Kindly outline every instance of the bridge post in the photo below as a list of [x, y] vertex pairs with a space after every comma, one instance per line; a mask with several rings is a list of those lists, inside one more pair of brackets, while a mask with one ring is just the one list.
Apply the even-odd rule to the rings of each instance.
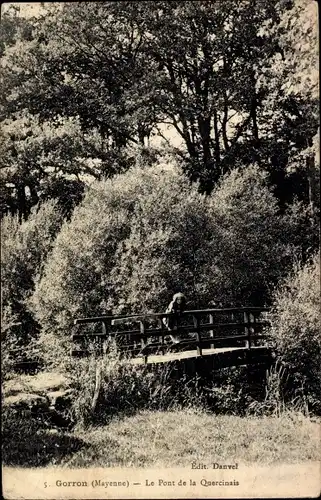
[[199, 316], [193, 315], [193, 318], [194, 326], [196, 330], [197, 348], [197, 354], [200, 356], [202, 356], [201, 336], [200, 329], [200, 323]]
[[[209, 322], [210, 324], [214, 324], [214, 316], [213, 314], [209, 314]], [[214, 336], [214, 330], [210, 330], [209, 333], [211, 338], [215, 337]], [[214, 342], [210, 344], [210, 348], [213, 349], [215, 348]]]
[[161, 350], [163, 356], [165, 353], [164, 336], [164, 329], [163, 318], [160, 318], [159, 321], [161, 333], [162, 333], [161, 338]]
[[256, 325], [256, 321], [255, 314], [254, 314], [250, 312], [249, 315], [249, 321], [250, 325], [249, 329], [249, 333], [252, 338], [253, 335], [254, 340], [254, 344], [255, 346], [255, 341]]
[[[141, 341], [141, 345], [142, 351], [146, 346], [147, 345], [146, 338], [145, 327], [145, 323], [144, 321], [140, 321], [140, 325]], [[144, 357], [144, 363], [147, 364], [147, 358], [148, 356], [145, 352]]]
[[250, 349], [251, 345], [250, 334], [249, 315], [247, 311], [244, 311], [244, 315], [245, 331], [246, 338], [245, 343], [245, 347], [248, 349]]
[[102, 321], [102, 332], [106, 337], [103, 337], [102, 348], [103, 354], [105, 355], [107, 351], [107, 350], [107, 336], [110, 341], [111, 339], [111, 335], [110, 330], [108, 333], [107, 322], [108, 321]]

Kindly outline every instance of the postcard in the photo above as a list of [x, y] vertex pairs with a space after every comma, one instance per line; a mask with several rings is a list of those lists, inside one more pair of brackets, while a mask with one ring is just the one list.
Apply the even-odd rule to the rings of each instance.
[[320, 494], [321, 477], [320, 266], [319, 231], [320, 218], [319, 103], [319, 52], [317, 3], [311, 0], [243, 2], [218, 1], [8, 2], [1, 6], [1, 175], [2, 473], [3, 497], [7, 500], [267, 498], [317, 498]]

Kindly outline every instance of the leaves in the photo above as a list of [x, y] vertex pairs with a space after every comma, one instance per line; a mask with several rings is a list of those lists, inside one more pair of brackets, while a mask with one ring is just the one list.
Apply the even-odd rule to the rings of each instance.
[[45, 348], [52, 335], [62, 341], [69, 336], [73, 318], [118, 313], [127, 314], [165, 310], [173, 294], [179, 290], [185, 293], [191, 308], [207, 307], [215, 301], [228, 305], [262, 304], [269, 296], [270, 289], [285, 272], [289, 263], [289, 245], [299, 245], [279, 214], [276, 200], [267, 185], [268, 176], [256, 167], [236, 171], [226, 176], [210, 197], [200, 194], [195, 184], [190, 185], [186, 177], [177, 166], [163, 168], [159, 165], [152, 167], [136, 167], [112, 179], [97, 182], [90, 187], [80, 205], [76, 207], [69, 222], [63, 225], [41, 278], [30, 301], [32, 310], [43, 329], [42, 342]]
[[11, 18], [12, 31], [5, 36], [10, 40], [4, 54], [4, 90], [2, 98], [2, 117], [10, 120], [15, 113], [29, 113], [53, 127], [56, 119], [76, 122], [83, 136], [89, 135], [79, 149], [79, 141], [71, 133], [69, 153], [77, 165], [79, 156], [94, 158], [98, 167], [96, 177], [113, 175], [128, 168], [132, 163], [127, 150], [135, 144], [146, 145], [159, 126], [169, 123], [184, 145], [171, 152], [183, 159], [185, 171], [191, 180], [199, 182], [201, 190], [210, 193], [222, 175], [232, 168], [257, 162], [271, 171], [270, 181], [277, 186], [277, 193], [282, 202], [286, 185], [287, 167], [293, 157], [308, 146], [315, 134], [318, 121], [316, 106], [316, 79], [305, 85], [303, 75], [310, 75], [316, 63], [316, 30], [315, 13], [306, 0], [293, 3], [264, 0], [259, 5], [247, 0], [238, 4], [231, 2], [148, 2], [141, 5], [131, 1], [121, 2], [77, 3], [46, 7], [42, 16], [27, 23], [33, 30], [27, 41], [18, 29], [18, 18]]

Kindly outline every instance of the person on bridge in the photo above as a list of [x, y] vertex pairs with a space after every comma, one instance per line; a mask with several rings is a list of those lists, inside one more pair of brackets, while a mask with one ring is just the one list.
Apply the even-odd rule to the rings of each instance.
[[179, 293], [174, 294], [172, 300], [167, 308], [165, 312], [172, 314], [162, 320], [164, 324], [171, 333], [170, 336], [173, 343], [179, 343], [181, 338], [173, 332], [178, 330], [179, 317], [181, 313], [185, 310], [186, 304], [186, 298], [183, 293], [179, 292]]

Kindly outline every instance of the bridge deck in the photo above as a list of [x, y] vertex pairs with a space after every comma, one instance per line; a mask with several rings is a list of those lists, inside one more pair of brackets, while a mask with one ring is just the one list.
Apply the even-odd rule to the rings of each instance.
[[[172, 361], [195, 358], [199, 358], [202, 357], [198, 355], [196, 349], [192, 350], [177, 352], [170, 352], [163, 355], [161, 354], [152, 354], [148, 355], [147, 360], [147, 364], [153, 364], [164, 363]], [[235, 351], [247, 351], [246, 347], [221, 347], [223, 348], [205, 349], [203, 347], [202, 354], [203, 357], [207, 356], [211, 356], [223, 353], [227, 353]], [[145, 364], [144, 356], [139, 357], [131, 358], [130, 362], [135, 365]], [[266, 351], [268, 347], [258, 346], [252, 346], [250, 351]]]

